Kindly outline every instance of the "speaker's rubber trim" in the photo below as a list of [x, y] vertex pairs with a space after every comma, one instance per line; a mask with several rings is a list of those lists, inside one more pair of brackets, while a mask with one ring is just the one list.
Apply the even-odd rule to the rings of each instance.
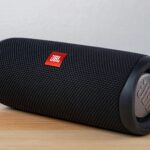
[[137, 84], [138, 81], [142, 74], [149, 70], [150, 70], [150, 58], [149, 56], [145, 56], [141, 58], [134, 68], [129, 77], [122, 91], [120, 96], [119, 107], [120, 114], [121, 120], [123, 124], [128, 131], [133, 134], [140, 135], [144, 135], [150, 133], [150, 115], [143, 121], [139, 121], [136, 116], [135, 113], [135, 92]]

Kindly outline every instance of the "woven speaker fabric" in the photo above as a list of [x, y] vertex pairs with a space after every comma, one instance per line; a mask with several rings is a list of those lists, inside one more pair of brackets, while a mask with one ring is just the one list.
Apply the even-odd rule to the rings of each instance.
[[[102, 128], [128, 133], [129, 132], [123, 125], [120, 118], [119, 107], [119, 100], [120, 94], [131, 72], [136, 64], [143, 55], [101, 48], [63, 43], [29, 39], [14, 39], [6, 40], [0, 43], [0, 102], [6, 105], [14, 108], [20, 110], [35, 113], [52, 117], [80, 123]], [[49, 54], [54, 51], [68, 53], [67, 57], [63, 62], [60, 68], [48, 66], [44, 64]]]

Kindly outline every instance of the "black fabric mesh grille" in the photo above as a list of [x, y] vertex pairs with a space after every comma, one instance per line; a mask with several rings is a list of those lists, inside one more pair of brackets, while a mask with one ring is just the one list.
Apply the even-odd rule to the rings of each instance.
[[[48, 116], [58, 118], [90, 125], [97, 127], [105, 128], [122, 132], [128, 132], [121, 123], [119, 111], [119, 100], [120, 94], [125, 83], [128, 78], [130, 73], [137, 62], [143, 55], [100, 48], [63, 43], [28, 39], [9, 39], [0, 43], [0, 102], [16, 109]], [[61, 67], [57, 68], [44, 65], [46, 59], [52, 51], [64, 52], [68, 54]]]

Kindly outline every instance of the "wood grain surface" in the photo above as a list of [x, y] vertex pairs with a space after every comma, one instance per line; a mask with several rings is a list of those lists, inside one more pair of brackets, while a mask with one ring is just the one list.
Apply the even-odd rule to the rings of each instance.
[[120, 150], [118, 149], [125, 150], [150, 150], [150, 135], [142, 137], [137, 137], [109, 131], [90, 127], [78, 124], [68, 122], [60, 120], [50, 118], [36, 115], [19, 111], [14, 110], [10, 108], [0, 105], [0, 150], [58, 150], [56, 149], [63, 150], [101, 150], [99, 149], [106, 150]]

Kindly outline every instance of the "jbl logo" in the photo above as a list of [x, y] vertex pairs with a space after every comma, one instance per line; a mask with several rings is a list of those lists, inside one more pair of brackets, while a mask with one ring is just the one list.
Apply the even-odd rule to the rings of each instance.
[[51, 62], [55, 62], [59, 63], [60, 61], [61, 56], [56, 55], [52, 55], [52, 57], [50, 59]]
[[57, 52], [52, 52], [47, 59], [45, 63], [45, 65], [53, 66], [56, 67], [60, 67], [62, 63], [67, 55], [67, 53]]

